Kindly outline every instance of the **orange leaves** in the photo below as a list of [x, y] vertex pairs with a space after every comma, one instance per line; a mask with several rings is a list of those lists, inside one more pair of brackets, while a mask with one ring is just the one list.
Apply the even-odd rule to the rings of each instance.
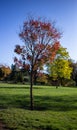
[[44, 63], [48, 62], [52, 62], [54, 59], [58, 50], [60, 46], [60, 43], [58, 42], [56, 42], [52, 45], [47, 45], [47, 46], [45, 50], [42, 54], [41, 58], [43, 62]]
[[53, 50], [58, 50], [60, 47], [60, 43], [58, 41], [54, 43], [52, 47]]
[[54, 59], [58, 50], [60, 47], [60, 43], [59, 42], [55, 42], [51, 48], [50, 47], [48, 48], [50, 55], [50, 61], [51, 63]]
[[2, 79], [9, 75], [11, 72], [11, 71], [10, 67], [4, 65], [0, 65], [1, 75], [0, 74], [0, 79]]

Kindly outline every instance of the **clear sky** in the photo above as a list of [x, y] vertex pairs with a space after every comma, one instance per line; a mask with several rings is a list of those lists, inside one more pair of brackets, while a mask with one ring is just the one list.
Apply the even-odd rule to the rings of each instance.
[[45, 17], [49, 20], [56, 21], [56, 26], [63, 32], [63, 36], [61, 39], [61, 44], [62, 46], [67, 48], [68, 51], [70, 56], [73, 60], [77, 61], [77, 0], [0, 0], [0, 63], [7, 64], [7, 65], [11, 65], [13, 62], [13, 57], [15, 56], [14, 51], [15, 45], [21, 43], [21, 41], [18, 35], [20, 31], [20, 27], [22, 27], [23, 23], [28, 15], [29, 14], [33, 14], [34, 16], [41, 17]]

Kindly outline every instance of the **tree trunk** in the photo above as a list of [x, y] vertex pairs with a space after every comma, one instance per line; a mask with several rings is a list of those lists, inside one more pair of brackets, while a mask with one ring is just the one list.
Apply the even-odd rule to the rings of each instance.
[[33, 96], [33, 70], [31, 70], [30, 81], [30, 109], [33, 110], [34, 109]]
[[34, 73], [34, 80], [33, 81], [34, 85], [36, 85], [37, 79], [37, 70], [35, 70]]

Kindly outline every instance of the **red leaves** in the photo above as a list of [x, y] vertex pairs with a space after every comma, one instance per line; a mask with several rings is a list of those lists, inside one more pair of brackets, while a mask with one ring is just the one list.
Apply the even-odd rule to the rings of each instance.
[[54, 43], [52, 47], [52, 49], [57, 50], [60, 48], [60, 43], [58, 41]]
[[50, 25], [49, 23], [41, 23], [41, 29], [47, 31], [49, 31], [51, 26]]
[[35, 27], [36, 29], [39, 25], [39, 22], [36, 20], [30, 20], [30, 25]]
[[49, 53], [50, 57], [49, 59], [51, 63], [54, 59], [58, 50], [60, 47], [60, 43], [58, 41], [54, 43], [52, 47], [48, 47], [49, 52], [50, 54]]
[[29, 26], [34, 26], [36, 28], [42, 28], [40, 29], [44, 30], [48, 31], [50, 29], [51, 25], [50, 23], [43, 22], [39, 20], [30, 20], [29, 24], [31, 25]]
[[47, 37], [51, 37], [53, 39], [59, 39], [61, 35], [58, 30], [54, 27], [54, 25], [49, 22], [44, 22], [46, 21], [42, 22], [43, 21], [38, 19], [38, 20], [31, 19], [31, 20], [25, 22], [21, 33], [19, 35], [23, 40], [23, 38], [29, 40], [30, 38], [30, 42], [32, 40], [36, 41], [40, 38], [38, 37], [43, 38], [44, 36]]
[[[47, 45], [47, 46], [43, 52], [40, 58], [41, 65], [42, 64], [49, 62], [52, 62], [54, 59], [58, 50], [60, 46], [60, 43], [58, 42], [56, 42], [52, 45]], [[45, 46], [44, 45], [44, 47], [45, 47]]]
[[27, 56], [27, 60], [31, 61], [32, 57], [32, 56], [28, 54]]
[[16, 45], [16, 47], [14, 51], [15, 52], [18, 54], [21, 54], [22, 52], [22, 47], [21, 49], [20, 45]]
[[35, 45], [34, 50], [35, 51], [39, 53], [40, 52], [44, 49], [45, 45], [43, 44], [38, 43], [38, 44]]
[[[60, 43], [58, 41], [59, 37], [60, 39], [61, 34], [54, 26], [54, 24], [49, 22], [43, 21], [40, 19], [34, 20], [36, 19], [30, 19], [24, 23], [22, 30], [19, 35], [22, 40], [24, 41], [25, 45], [24, 47], [20, 46], [21, 45], [16, 45], [14, 52], [16, 52], [16, 53], [21, 55], [22, 61], [27, 61], [25, 62], [30, 64], [25, 66], [23, 66], [27, 69], [32, 67], [33, 64], [33, 70], [38, 70], [38, 68], [42, 66], [46, 63], [48, 62], [52, 62], [54, 59], [56, 55], [57, 50], [59, 49]], [[22, 64], [18, 62], [16, 58], [15, 57], [15, 62], [16, 62], [20, 65]]]
[[32, 40], [37, 40], [37, 35], [34, 33], [32, 33], [30, 37], [31, 37]]

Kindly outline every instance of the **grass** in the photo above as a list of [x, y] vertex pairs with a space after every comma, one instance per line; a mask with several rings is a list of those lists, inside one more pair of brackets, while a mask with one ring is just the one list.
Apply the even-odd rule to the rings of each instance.
[[10, 130], [77, 130], [77, 88], [61, 87], [60, 86], [57, 90], [55, 87], [45, 86], [34, 86], [33, 92], [34, 96], [35, 111], [30, 111], [29, 108], [29, 86], [27, 85], [3, 84], [0, 84], [0, 120], [2, 120]]

